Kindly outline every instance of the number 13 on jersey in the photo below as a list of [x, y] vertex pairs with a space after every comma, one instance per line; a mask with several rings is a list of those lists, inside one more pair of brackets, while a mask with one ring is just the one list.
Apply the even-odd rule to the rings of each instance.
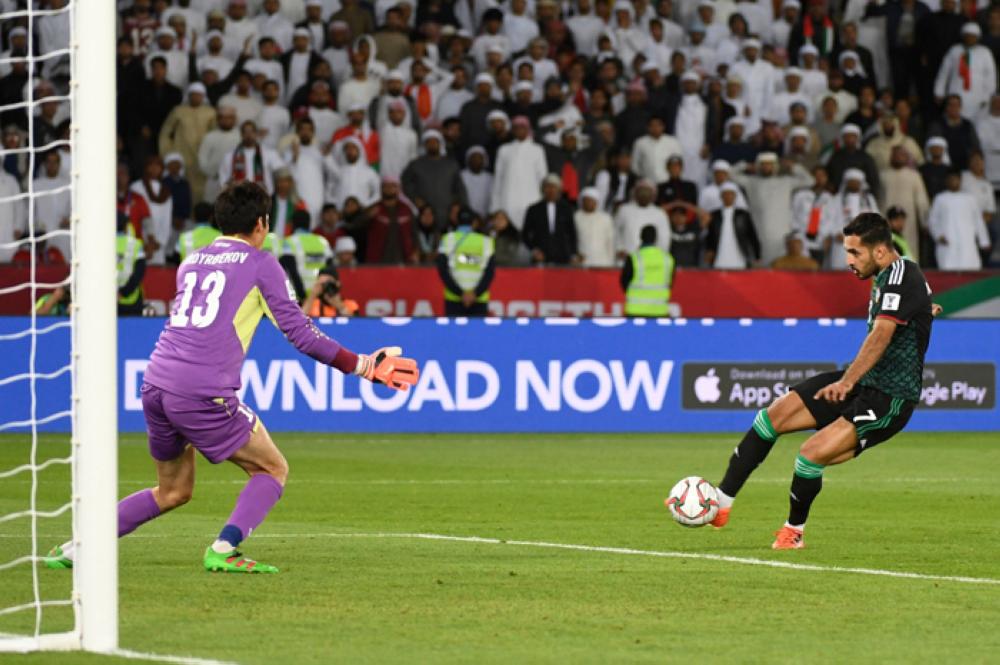
[[198, 275], [192, 271], [185, 274], [180, 303], [171, 316], [170, 323], [171, 327], [185, 327], [189, 325], [199, 328], [209, 327], [218, 315], [221, 296], [226, 284], [226, 275], [221, 271], [215, 270], [205, 276], [198, 287]]

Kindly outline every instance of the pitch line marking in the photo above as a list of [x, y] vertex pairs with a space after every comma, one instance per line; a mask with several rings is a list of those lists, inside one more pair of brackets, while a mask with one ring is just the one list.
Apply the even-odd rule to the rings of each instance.
[[140, 660], [156, 662], [169, 663], [173, 665], [240, 665], [236, 662], [185, 656], [178, 656], [141, 652], [125, 649], [116, 649], [98, 653], [134, 660]]
[[[856, 567], [831, 566], [707, 553], [649, 550], [616, 547], [492, 538], [484, 537], [421, 533], [365, 532], [329, 532], [325, 533], [254, 533], [254, 539], [340, 538], [405, 539], [503, 545], [662, 558], [702, 560], [781, 569], [816, 572], [827, 572], [931, 581], [951, 582], [984, 586], [1000, 586], [1000, 578], [983, 578], [963, 576], [952, 576]], [[179, 538], [173, 534], [129, 534], [128, 539], [154, 539]], [[194, 665], [212, 665], [223, 661], [199, 660], [189, 661]], [[204, 538], [211, 538], [215, 534], [204, 534]], [[0, 535], [0, 539], [18, 537]]]
[[[320, 533], [311, 535], [315, 537], [344, 538], [392, 538], [502, 545], [628, 555], [667, 558], [704, 560], [745, 565], [814, 572], [827, 572], [934, 581], [951, 582], [986, 586], [991, 585], [1000, 586], [1000, 579], [959, 576], [951, 576], [855, 567], [829, 566], [706, 553], [646, 550], [627, 548], [505, 539], [483, 537], [420, 533]], [[274, 538], [307, 537], [307, 534], [255, 534], [255, 538]]]

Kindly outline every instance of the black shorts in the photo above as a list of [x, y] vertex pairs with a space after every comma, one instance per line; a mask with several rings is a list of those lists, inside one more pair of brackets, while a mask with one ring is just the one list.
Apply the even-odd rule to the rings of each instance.
[[842, 379], [843, 371], [821, 373], [792, 387], [816, 421], [818, 431], [841, 417], [853, 423], [859, 439], [855, 449], [855, 456], [872, 447], [887, 440], [903, 429], [909, 420], [915, 407], [913, 402], [892, 397], [876, 389], [865, 386], [856, 386], [842, 403], [834, 403], [815, 399], [814, 395], [821, 389]]

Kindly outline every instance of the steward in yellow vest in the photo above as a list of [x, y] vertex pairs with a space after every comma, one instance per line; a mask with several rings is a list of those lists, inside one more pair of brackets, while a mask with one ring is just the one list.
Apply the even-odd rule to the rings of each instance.
[[625, 294], [625, 315], [635, 317], [666, 317], [670, 311], [668, 307], [675, 265], [673, 256], [656, 246], [657, 238], [656, 228], [648, 224], [640, 232], [641, 245], [639, 249], [626, 259], [621, 275], [620, 281]]
[[326, 238], [317, 234], [310, 232], [309, 228], [311, 219], [308, 211], [298, 210], [292, 214], [291, 220], [293, 233], [284, 239], [279, 261], [287, 272], [300, 301], [310, 292], [321, 270], [333, 261], [333, 253]]
[[221, 235], [220, 231], [212, 225], [211, 220], [212, 209], [208, 204], [200, 203], [195, 207], [195, 216], [196, 226], [191, 229], [180, 234], [177, 244], [177, 252], [181, 262], [193, 253], [209, 245]]
[[444, 286], [445, 314], [449, 316], [482, 317], [488, 314], [489, 289], [495, 275], [494, 244], [493, 239], [479, 232], [483, 222], [475, 212], [465, 207], [458, 214], [456, 228], [442, 237], [436, 262], [438, 272]]
[[118, 223], [118, 232], [116, 238], [118, 295], [118, 316], [141, 316], [144, 307], [142, 284], [146, 266], [146, 259], [142, 240], [127, 233], [128, 219], [124, 214], [119, 214]]

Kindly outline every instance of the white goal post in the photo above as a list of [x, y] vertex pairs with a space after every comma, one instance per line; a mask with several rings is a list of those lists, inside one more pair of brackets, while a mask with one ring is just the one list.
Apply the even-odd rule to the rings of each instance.
[[116, 3], [106, 0], [73, 0], [72, 23], [72, 93], [74, 104], [72, 121], [74, 200], [72, 227], [75, 246], [74, 258], [73, 423], [73, 458], [74, 538], [77, 542], [74, 581], [76, 629], [83, 650], [106, 651], [118, 648], [117, 503], [118, 481], [117, 364], [116, 249], [115, 245], [116, 211]]
[[[39, 104], [32, 81], [50, 59], [69, 57], [71, 72], [68, 94], [57, 99], [69, 103], [71, 110], [71, 267], [69, 285], [72, 294], [70, 368], [72, 378], [70, 395], [72, 488], [70, 503], [75, 558], [71, 599], [48, 601], [39, 597], [39, 578], [68, 572], [44, 570], [43, 557], [53, 542], [40, 542], [38, 527], [48, 515], [36, 509], [37, 474], [54, 460], [37, 462], [38, 428], [48, 420], [35, 418], [35, 337], [61, 325], [45, 327], [32, 310], [30, 328], [11, 337], [31, 337], [30, 383], [32, 394], [31, 420], [6, 425], [31, 428], [32, 462], [4, 474], [32, 473], [31, 508], [6, 518], [30, 518], [31, 551], [0, 568], [0, 585], [5, 571], [19, 564], [31, 564], [34, 602], [7, 611], [34, 610], [34, 634], [16, 635], [0, 634], [0, 652], [81, 649], [106, 653], [118, 649], [117, 472], [118, 425], [117, 420], [116, 202], [115, 187], [116, 155], [116, 3], [111, 0], [70, 0], [63, 9], [34, 9], [35, 2], [28, 2], [28, 9], [0, 14], [0, 21], [14, 20], [27, 24], [29, 82], [23, 107], [28, 115], [28, 144], [25, 152], [32, 167], [41, 163], [39, 157], [48, 146], [33, 145], [32, 128], [34, 109]], [[68, 12], [71, 43], [55, 52], [33, 55], [35, 26], [40, 19], [57, 15]], [[67, 632], [45, 632], [42, 607], [68, 604], [73, 606], [74, 628]], [[35, 232], [34, 208], [36, 196], [31, 184], [33, 175], [29, 170], [25, 192], [17, 197], [27, 204], [29, 232]], [[46, 285], [37, 282], [33, 258], [28, 283], [6, 289], [29, 291], [32, 303]], [[33, 240], [20, 241], [34, 254]], [[50, 230], [43, 238], [67, 234]]]

